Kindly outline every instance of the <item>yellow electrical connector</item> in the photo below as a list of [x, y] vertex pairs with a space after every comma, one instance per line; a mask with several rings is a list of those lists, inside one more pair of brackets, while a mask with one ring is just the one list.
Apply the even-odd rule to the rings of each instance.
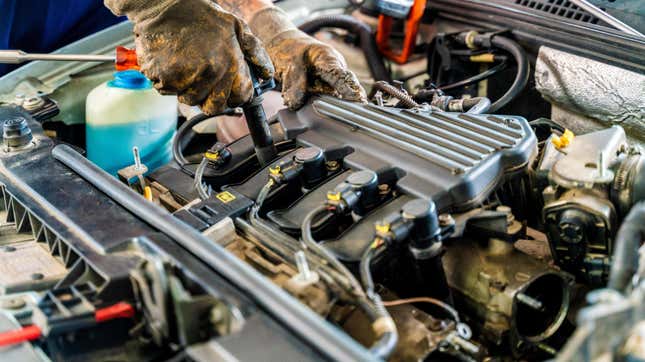
[[326, 196], [328, 201], [339, 201], [341, 200], [341, 196], [340, 192], [329, 191]]
[[551, 138], [551, 141], [556, 148], [557, 150], [567, 147], [573, 140], [575, 136], [573, 132], [567, 129], [565, 129], [564, 133], [560, 136], [559, 137], [555, 136]]
[[219, 152], [210, 152], [208, 151], [204, 153], [204, 157], [208, 159], [209, 160], [213, 161], [217, 161], [219, 157]]
[[150, 186], [145, 186], [144, 189], [144, 193], [143, 195], [145, 199], [151, 202], [153, 201], [152, 194], [152, 192]]
[[277, 166], [271, 167], [269, 169], [269, 173], [272, 175], [276, 176], [280, 174], [281, 170], [281, 169], [280, 165], [275, 165]]
[[389, 232], [390, 230], [390, 224], [384, 223], [376, 223], [375, 226], [375, 228], [378, 233], [382, 233], [384, 234]]

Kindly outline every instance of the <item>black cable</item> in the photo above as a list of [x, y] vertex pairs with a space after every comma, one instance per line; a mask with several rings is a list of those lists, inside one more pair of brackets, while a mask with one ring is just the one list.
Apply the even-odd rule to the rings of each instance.
[[228, 109], [218, 114], [209, 116], [203, 113], [199, 113], [186, 121], [178, 128], [172, 143], [172, 154], [174, 160], [183, 171], [192, 177], [195, 177], [195, 172], [185, 167], [186, 165], [190, 164], [185, 158], [183, 154], [183, 149], [187, 143], [184, 139], [190, 130], [195, 126], [205, 120], [211, 118], [223, 115], [233, 115], [237, 113], [234, 109]]
[[506, 61], [503, 61], [498, 64], [474, 76], [449, 84], [441, 86], [437, 86], [440, 90], [445, 91], [477, 83], [490, 77], [505, 69], [507, 64]]
[[528, 83], [530, 71], [530, 66], [528, 58], [522, 47], [516, 42], [508, 38], [498, 35], [489, 36], [480, 34], [474, 34], [471, 32], [466, 32], [458, 35], [456, 39], [463, 44], [481, 47], [489, 45], [506, 51], [512, 55], [516, 63], [517, 71], [513, 82], [505, 94], [491, 105], [490, 112], [494, 112], [506, 105], [521, 93]]
[[[275, 183], [271, 180], [265, 184], [259, 193], [254, 204], [249, 213], [249, 220], [252, 226], [267, 236], [272, 238], [285, 245], [297, 245], [299, 249], [302, 244], [293, 238], [267, 223], [259, 217], [259, 211], [264, 203]], [[325, 263], [325, 267], [333, 278], [335, 283], [343, 288], [351, 295], [357, 295], [356, 284], [360, 289], [360, 284], [351, 280], [341, 271], [334, 269], [322, 256], [312, 253], [310, 255], [315, 256], [315, 263], [321, 266]], [[357, 293], [363, 294], [362, 288]], [[354, 279], [353, 274], [350, 278]]]
[[[188, 162], [183, 155], [183, 146], [184, 148], [183, 140], [188, 131], [198, 124], [211, 117], [203, 113], [201, 113], [194, 116], [186, 121], [178, 128], [172, 143], [172, 152], [173, 158], [178, 165], [183, 168], [184, 165], [188, 164]], [[194, 175], [193, 171], [185, 170], [190, 172], [192, 177]]]
[[439, 86], [432, 89], [423, 89], [418, 91], [413, 97], [414, 100], [419, 103], [430, 103], [433, 99], [438, 90], [441, 91], [446, 91], [461, 87], [462, 87], [477, 83], [489, 78], [494, 75], [505, 69], [507, 65], [506, 59], [501, 61], [500, 63], [478, 74], [468, 78], [449, 84], [443, 86]]
[[353, 17], [348, 15], [329, 15], [322, 16], [299, 25], [299, 29], [308, 34], [313, 34], [326, 27], [344, 29], [359, 36], [359, 45], [365, 56], [372, 77], [377, 81], [383, 81], [390, 82], [391, 78], [390, 73], [387, 69], [383, 60], [383, 56], [379, 52], [372, 30], [368, 25]]

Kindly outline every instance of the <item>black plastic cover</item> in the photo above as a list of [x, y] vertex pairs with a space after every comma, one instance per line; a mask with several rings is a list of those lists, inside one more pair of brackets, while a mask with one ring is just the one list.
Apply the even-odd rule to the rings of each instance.
[[389, 167], [399, 168], [405, 175], [396, 183], [399, 190], [413, 197], [432, 199], [440, 212], [465, 210], [484, 200], [509, 174], [524, 170], [537, 153], [537, 140], [525, 118], [514, 116], [478, 115], [389, 108], [374, 105], [348, 102], [329, 97], [322, 97], [297, 112], [283, 111], [278, 115], [286, 137], [295, 138], [298, 144], [326, 149], [348, 146], [355, 150], [343, 160], [345, 165], [355, 170], [364, 169], [377, 170]]

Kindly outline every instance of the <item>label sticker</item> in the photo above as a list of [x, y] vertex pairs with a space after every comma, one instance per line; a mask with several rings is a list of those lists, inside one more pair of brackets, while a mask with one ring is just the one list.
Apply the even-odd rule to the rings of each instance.
[[216, 198], [224, 203], [228, 203], [236, 199], [236, 197], [231, 193], [227, 191], [225, 191], [216, 195]]

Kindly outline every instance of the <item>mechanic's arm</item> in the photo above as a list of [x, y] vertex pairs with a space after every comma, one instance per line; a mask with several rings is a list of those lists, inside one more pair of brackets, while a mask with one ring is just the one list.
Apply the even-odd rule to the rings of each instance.
[[[213, 114], [247, 102], [252, 97], [252, 86], [246, 61], [261, 79], [273, 76], [273, 68], [268, 55], [277, 66], [276, 78], [282, 82], [285, 101], [290, 108], [296, 108], [302, 105], [308, 92], [323, 92], [341, 95], [347, 99], [357, 100], [364, 98], [364, 92], [353, 74], [347, 71], [342, 57], [331, 48], [297, 30], [273, 4], [264, 0], [219, 0], [217, 5], [207, 0], [105, 0], [105, 5], [118, 15], [126, 15], [134, 23], [135, 41], [140, 65], [142, 70], [162, 93], [178, 95], [181, 102], [192, 105], [199, 105], [206, 114]], [[255, 25], [254, 30], [267, 46], [268, 54], [240, 16]]]
[[283, 85], [283, 97], [287, 106], [293, 109], [301, 107], [304, 102], [308, 93], [325, 93], [338, 95], [345, 99], [354, 100], [365, 100], [365, 93], [354, 74], [348, 70], [344, 59], [336, 50], [300, 31], [294, 26], [283, 11], [273, 5], [272, 0], [216, 0], [223, 8], [241, 16], [250, 26], [254, 34], [262, 40], [270, 56], [276, 71], [276, 77]]

